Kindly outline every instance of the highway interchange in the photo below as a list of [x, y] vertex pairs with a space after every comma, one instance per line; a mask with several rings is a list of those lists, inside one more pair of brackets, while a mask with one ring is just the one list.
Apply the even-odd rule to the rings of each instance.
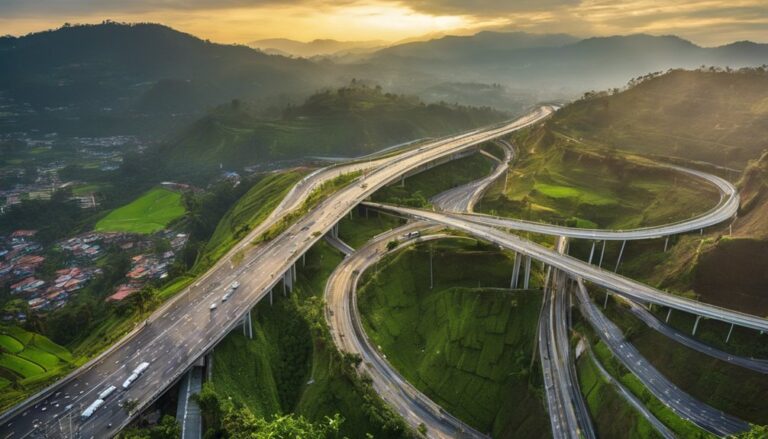
[[[152, 402], [185, 372], [195, 360], [208, 351], [243, 319], [252, 307], [275, 287], [306, 250], [325, 234], [350, 210], [379, 188], [428, 163], [451, 156], [541, 120], [552, 113], [553, 107], [543, 107], [513, 123], [437, 140], [399, 155], [322, 170], [309, 176], [294, 188], [272, 215], [194, 284], [156, 312], [147, 322], [92, 363], [74, 372], [71, 376], [1, 417], [0, 434], [4, 438], [43, 437], [44, 432], [57, 437], [72, 437], [70, 432], [78, 431], [83, 438], [112, 436], [135, 416], [135, 411], [130, 414], [120, 405], [129, 399], [137, 401], [140, 408]], [[526, 230], [509, 222], [492, 224], [463, 216], [383, 205], [369, 204], [374, 207], [456, 229], [542, 261], [563, 277], [582, 278], [641, 303], [654, 303], [759, 330], [768, 330], [768, 320], [671, 295], [522, 239], [491, 226]], [[690, 221], [666, 226], [666, 230], [641, 229], [629, 231], [589, 231], [592, 235], [573, 236], [566, 228], [556, 228], [544, 233], [592, 239], [642, 239], [699, 229], [730, 219], [738, 206], [738, 195], [728, 182], [715, 182], [702, 173], [702, 177], [719, 186], [723, 195], [716, 209]], [[298, 207], [319, 184], [340, 174], [364, 169], [368, 171], [357, 181], [328, 198], [271, 241], [255, 245], [251, 243], [287, 213]], [[380, 388], [395, 393], [408, 389], [402, 397], [419, 407], [414, 414], [413, 406], [404, 406], [420, 419], [437, 416], [433, 431], [437, 432], [451, 424], [449, 415], [434, 407], [390, 368], [382, 367], [380, 376], [391, 381], [379, 383]], [[91, 418], [83, 423], [78, 414], [107, 385], [121, 383], [132, 368], [142, 361], [150, 361], [150, 368], [131, 388], [114, 396]], [[468, 210], [485, 185], [472, 185], [471, 196], [458, 203], [457, 211]], [[227, 303], [219, 302], [223, 289], [237, 280], [242, 286]], [[560, 295], [553, 295], [554, 325], [562, 325]], [[478, 434], [454, 421], [453, 430], [444, 430], [441, 437], [455, 437], [457, 427], [470, 436]], [[581, 433], [588, 433], [582, 415], [566, 425], [578, 425]], [[561, 290], [567, 282], [554, 282], [551, 292]], [[503, 173], [502, 165], [497, 167], [488, 183]], [[236, 253], [246, 253], [239, 264], [232, 261]], [[548, 358], [561, 358], [565, 353], [552, 351]], [[381, 240], [371, 244], [369, 251], [376, 253]], [[215, 301], [219, 308], [212, 312], [207, 308]], [[349, 310], [343, 299], [337, 306]], [[345, 332], [355, 329], [346, 322]], [[346, 277], [345, 282], [354, 282], [354, 277]], [[333, 308], [333, 316], [340, 310]]]
[[[322, 178], [332, 178], [351, 169], [333, 169], [315, 174], [292, 191], [268, 221], [259, 226], [195, 283], [155, 313], [148, 321], [92, 363], [74, 372], [70, 376], [0, 417], [0, 435], [4, 438], [44, 437], [49, 434], [69, 438], [75, 431], [83, 438], [109, 437], [128, 424], [140, 409], [151, 403], [202, 355], [209, 351], [250, 312], [251, 308], [270, 292], [303, 254], [357, 204], [381, 187], [428, 163], [454, 155], [548, 117], [555, 108], [544, 106], [513, 122], [437, 140], [410, 151], [376, 162], [363, 162], [354, 166], [375, 167], [355, 183], [333, 194], [269, 242], [256, 245], [250, 244], [280, 218], [300, 204]], [[130, 389], [117, 392], [89, 419], [81, 420], [78, 413], [92, 402], [105, 386], [121, 384], [134, 366], [143, 361], [150, 361], [150, 367]], [[242, 285], [227, 303], [219, 303], [223, 290], [236, 280]], [[127, 399], [137, 402], [137, 410], [129, 412], [122, 407]], [[236, 264], [233, 257], [239, 253], [243, 254], [242, 261]], [[209, 311], [209, 304], [218, 303], [216, 311]]]

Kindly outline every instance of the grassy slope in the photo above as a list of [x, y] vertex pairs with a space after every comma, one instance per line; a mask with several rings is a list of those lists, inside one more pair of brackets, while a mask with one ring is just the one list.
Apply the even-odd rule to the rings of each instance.
[[690, 178], [680, 177], [677, 173], [650, 166], [647, 160], [623, 155], [613, 151], [604, 151], [571, 142], [553, 134], [544, 127], [521, 134], [519, 140], [521, 155], [507, 181], [506, 190], [501, 180], [491, 188], [478, 206], [478, 210], [502, 215], [581, 227], [628, 228], [662, 224], [689, 218], [693, 213], [701, 213], [715, 206], [718, 199], [715, 191]]
[[376, 201], [410, 205], [419, 205], [418, 203], [414, 204], [415, 200], [419, 196], [426, 200], [439, 193], [452, 188], [484, 177], [491, 173], [495, 162], [482, 154], [473, 154], [467, 157], [451, 161], [405, 179], [405, 186], [396, 183], [385, 187], [373, 194], [372, 199]]
[[44, 336], [30, 332], [14, 326], [1, 326], [0, 331], [0, 347], [3, 351], [0, 355], [0, 386], [3, 390], [0, 400], [0, 409], [4, 409], [40, 386], [49, 379], [65, 370], [73, 361], [71, 353], [65, 348], [53, 342]]
[[[218, 392], [248, 406], [256, 413], [267, 416], [279, 413], [294, 412], [317, 422], [340, 412], [345, 420], [341, 428], [341, 435], [352, 438], [364, 437], [368, 432], [379, 438], [393, 437], [389, 432], [382, 430], [371, 422], [363, 408], [368, 404], [344, 375], [339, 373], [329, 350], [334, 348], [316, 340], [307, 346], [313, 338], [302, 316], [297, 310], [309, 297], [322, 297], [327, 277], [342, 258], [341, 254], [321, 240], [308, 253], [305, 265], [299, 266], [295, 293], [287, 299], [276, 293], [274, 306], [270, 307], [267, 301], [259, 306], [254, 316], [254, 340], [247, 340], [238, 329], [230, 334], [215, 351], [214, 384]], [[293, 329], [285, 329], [286, 323]]]
[[282, 200], [294, 184], [304, 176], [306, 172], [298, 171], [290, 171], [283, 173], [270, 174], [254, 185], [225, 215], [220, 221], [204, 250], [205, 258], [212, 261], [218, 259], [234, 244], [241, 239], [252, 229], [266, 219], [273, 210]]
[[341, 220], [339, 227], [339, 237], [345, 242], [354, 248], [359, 248], [372, 238], [382, 232], [398, 227], [404, 220], [387, 215], [382, 214], [377, 211], [371, 210], [367, 212], [365, 210], [357, 209], [352, 211], [352, 219], [348, 216]]
[[109, 231], [128, 232], [148, 234], [161, 230], [172, 221], [182, 216], [185, 210], [181, 202], [181, 194], [162, 188], [154, 188], [128, 204], [112, 211], [95, 225], [96, 231]]
[[606, 382], [593, 362], [588, 355], [582, 355], [577, 361], [577, 371], [580, 388], [585, 398], [596, 429], [600, 438], [635, 438], [640, 439], [661, 437], [649, 422], [628, 403], [610, 383]]
[[765, 147], [765, 139], [768, 133], [768, 73], [721, 73], [676, 71], [648, 81], [617, 95], [577, 102], [564, 108], [552, 121], [557, 128], [574, 136], [610, 144], [622, 149], [706, 161], [722, 165], [741, 167], [750, 159], [757, 157]]
[[484, 288], [508, 286], [511, 261], [495, 249], [478, 248], [470, 241], [452, 241], [434, 245], [435, 290], [429, 290], [429, 245], [408, 249], [391, 257], [379, 266], [379, 275], [369, 275], [360, 291], [360, 306], [367, 332], [386, 354], [388, 359], [406, 378], [449, 411], [482, 431], [493, 432], [494, 437], [535, 437], [548, 435], [546, 416], [536, 386], [531, 384], [528, 371], [541, 297], [531, 292], [511, 292]]

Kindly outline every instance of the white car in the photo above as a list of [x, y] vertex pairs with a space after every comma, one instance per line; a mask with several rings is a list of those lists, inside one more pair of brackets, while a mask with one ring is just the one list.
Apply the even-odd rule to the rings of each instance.
[[216, 303], [212, 303], [209, 308], [211, 310], [209, 311], [213, 311], [217, 308], [217, 304]]

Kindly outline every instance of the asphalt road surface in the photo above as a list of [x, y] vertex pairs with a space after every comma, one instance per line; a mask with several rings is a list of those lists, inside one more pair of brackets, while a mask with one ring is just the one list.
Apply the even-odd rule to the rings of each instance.
[[455, 215], [376, 203], [364, 203], [365, 205], [409, 217], [438, 223], [470, 234], [509, 249], [529, 256], [546, 264], [567, 272], [571, 276], [581, 278], [634, 300], [644, 303], [653, 303], [684, 311], [704, 317], [726, 322], [760, 331], [768, 331], [768, 319], [731, 310], [673, 295], [566, 255], [562, 255], [557, 252], [525, 239], [488, 226], [465, 220]]
[[749, 424], [699, 401], [677, 387], [649, 363], [632, 344], [625, 340], [620, 329], [601, 313], [590, 299], [582, 281], [578, 280], [578, 295], [582, 313], [594, 328], [603, 342], [609, 347], [615, 357], [619, 359], [623, 365], [633, 373], [652, 394], [681, 417], [697, 425], [703, 429], [719, 436], [733, 435], [749, 429]]

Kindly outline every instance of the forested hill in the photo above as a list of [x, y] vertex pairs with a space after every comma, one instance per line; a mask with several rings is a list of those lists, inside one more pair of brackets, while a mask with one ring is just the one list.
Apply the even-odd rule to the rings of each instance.
[[634, 81], [635, 85], [620, 93], [591, 93], [585, 98], [563, 108], [551, 122], [551, 126], [564, 133], [623, 149], [655, 154], [701, 160], [725, 166], [744, 167], [749, 160], [758, 158], [768, 143], [768, 73], [765, 68], [751, 68], [737, 71], [702, 70], [696, 71], [675, 70], [661, 75], [649, 75]]
[[288, 92], [304, 96], [321, 86], [331, 83], [320, 65], [311, 62], [266, 54], [244, 46], [215, 44], [158, 24], [124, 24], [107, 22], [97, 25], [75, 25], [19, 37], [0, 37], [0, 92], [18, 104], [27, 103], [33, 111], [42, 113], [53, 107], [76, 114], [91, 111], [139, 111], [147, 113], [190, 112], [226, 102], [236, 97], [251, 99]]
[[316, 156], [357, 156], [373, 152], [383, 147], [425, 137], [443, 135], [500, 121], [509, 116], [491, 109], [444, 104], [425, 104], [417, 98], [388, 93], [379, 88], [354, 83], [349, 86], [320, 92], [311, 96], [300, 106], [287, 107], [279, 120], [260, 120], [247, 105], [238, 101], [219, 107], [184, 131], [177, 139], [164, 147], [162, 153], [174, 164], [200, 166], [216, 166], [220, 163], [237, 167], [274, 160]]

